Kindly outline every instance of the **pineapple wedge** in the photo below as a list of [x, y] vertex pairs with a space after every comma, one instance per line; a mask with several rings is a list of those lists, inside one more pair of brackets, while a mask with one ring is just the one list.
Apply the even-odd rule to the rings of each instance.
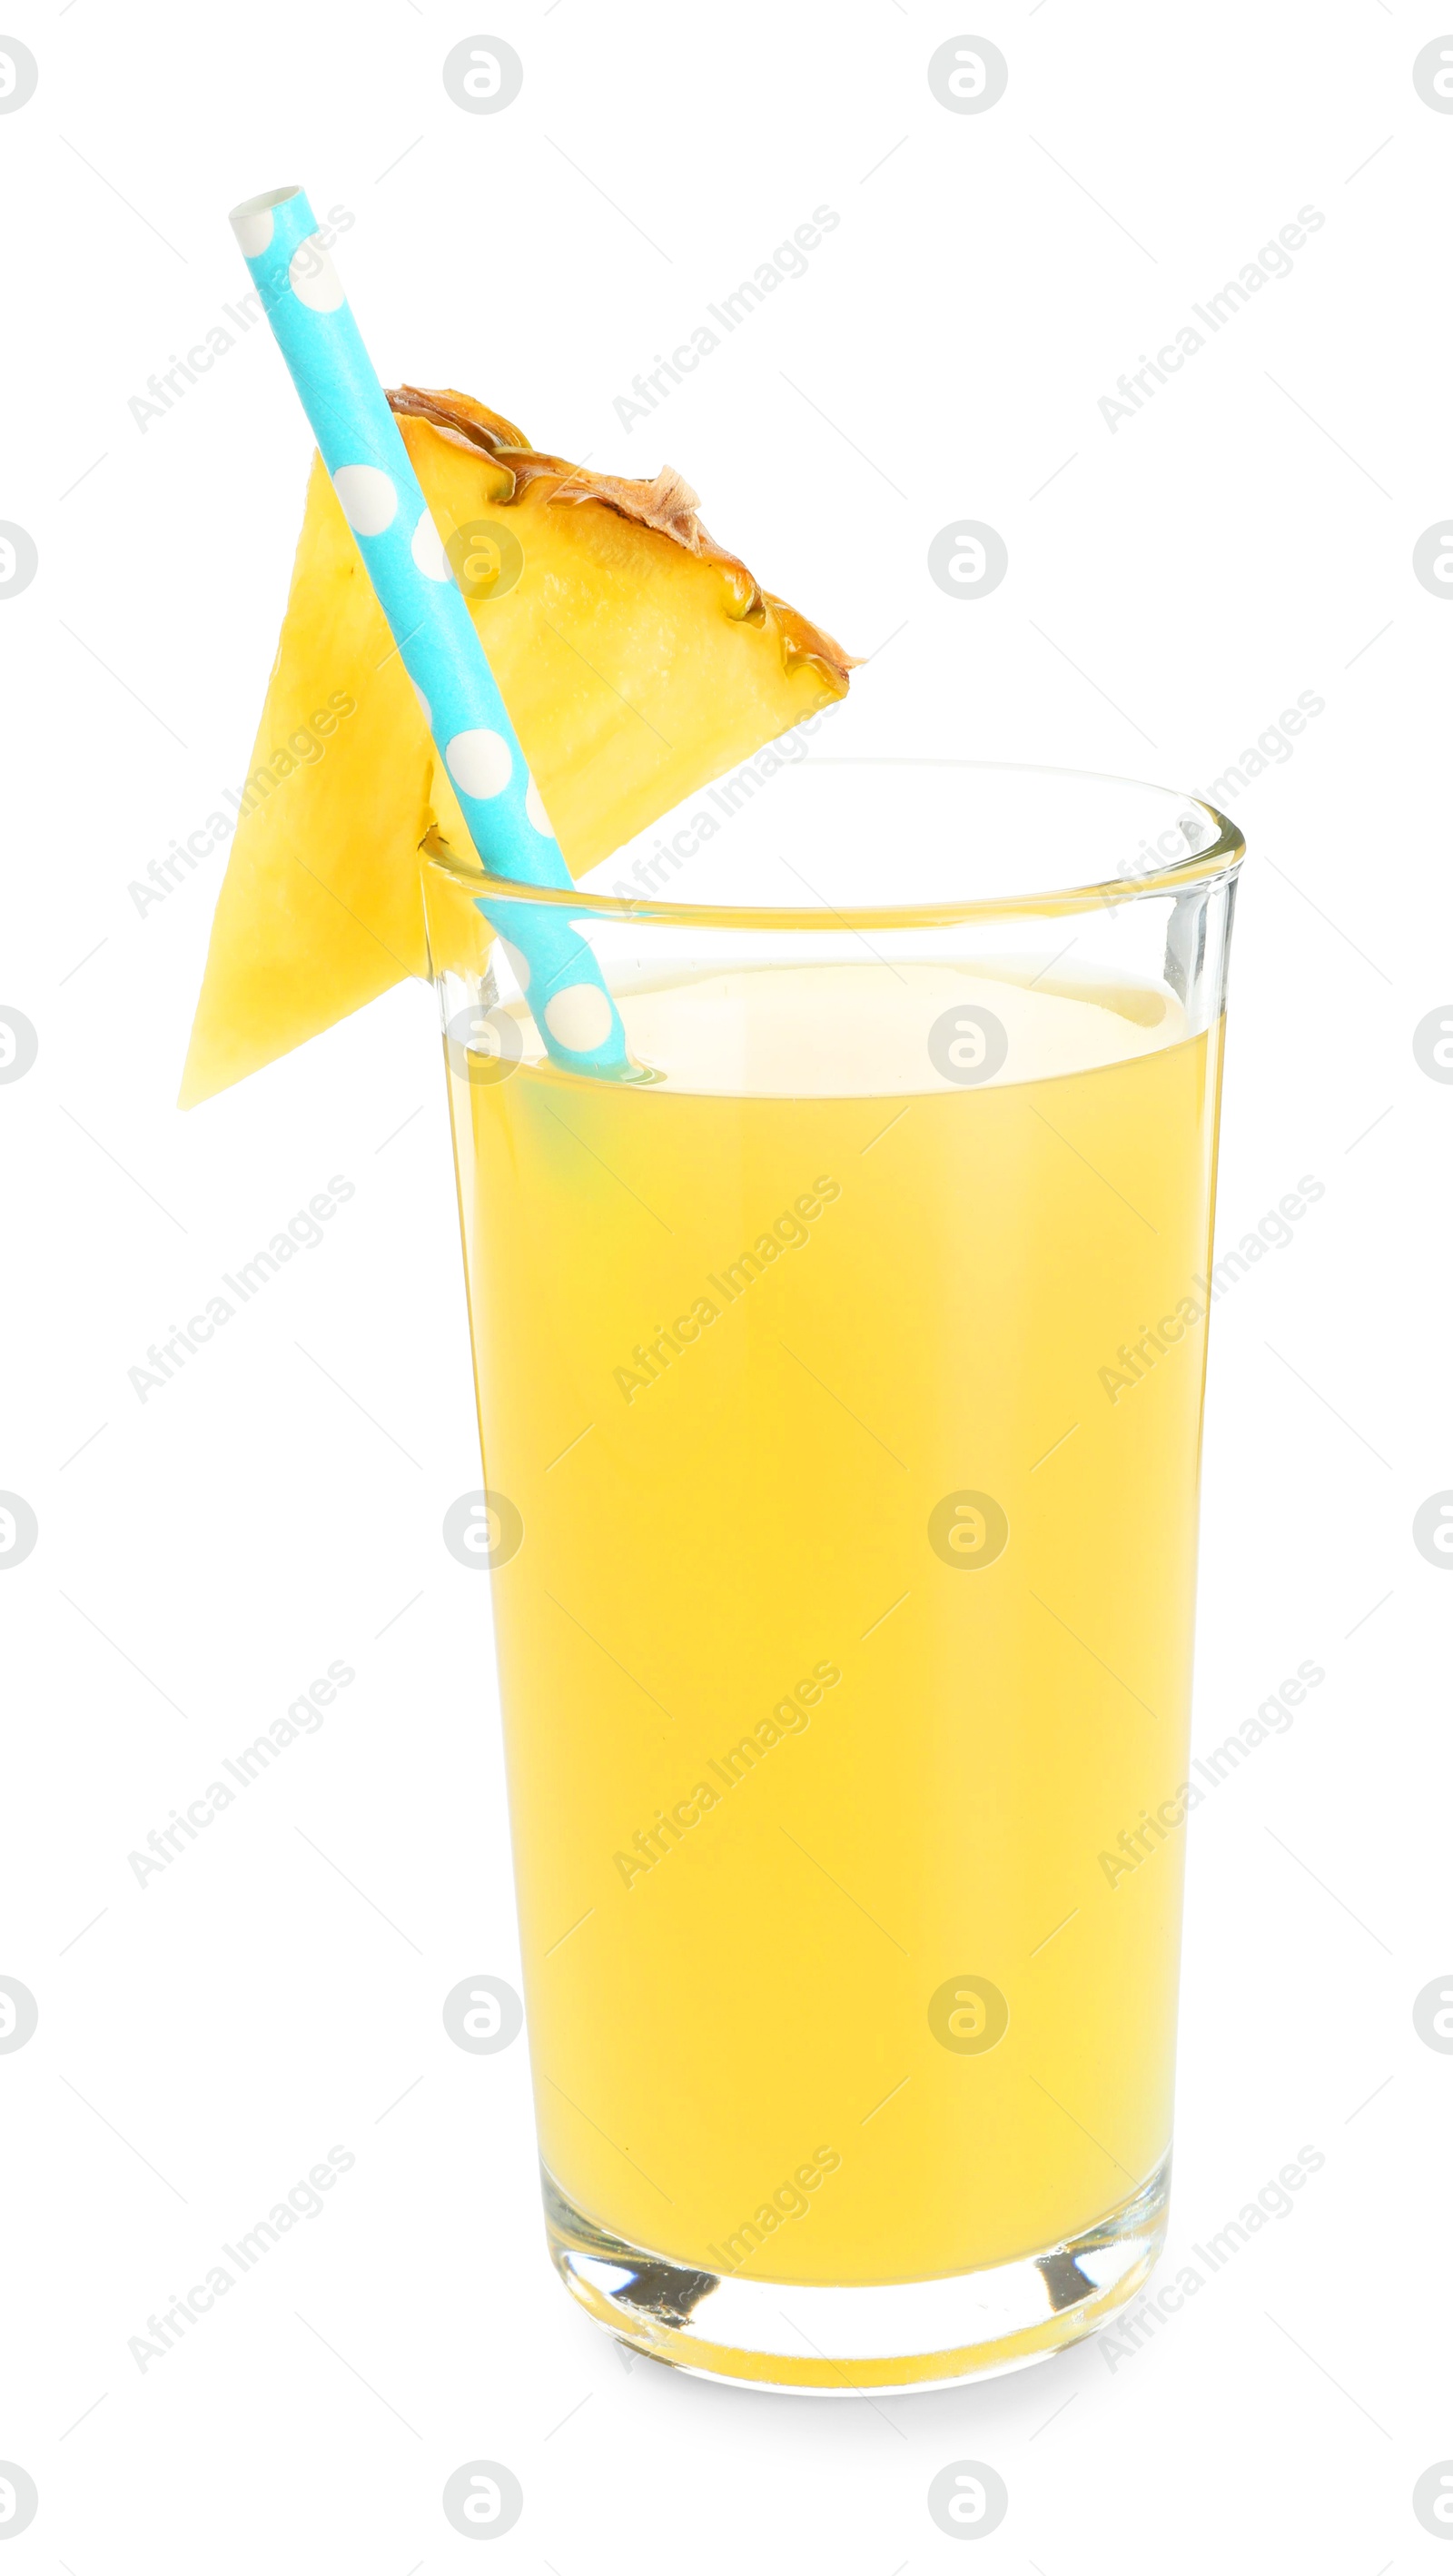
[[[572, 872], [577, 876], [686, 796], [846, 691], [850, 659], [830, 637], [769, 593], [701, 527], [691, 489], [668, 468], [653, 483], [611, 479], [534, 450], [517, 428], [465, 395], [402, 388], [389, 397], [440, 533], [452, 548], [474, 619]], [[181, 1106], [192, 1106], [321, 1032], [406, 976], [427, 974], [417, 852], [431, 827], [467, 849], [463, 820], [322, 462], [315, 457], [286, 614], [211, 940], [182, 1086]]]

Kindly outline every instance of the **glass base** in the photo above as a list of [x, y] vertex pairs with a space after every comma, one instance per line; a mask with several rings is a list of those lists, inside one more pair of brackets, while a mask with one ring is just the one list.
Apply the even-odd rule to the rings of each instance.
[[1167, 2225], [1169, 2154], [1135, 2195], [1085, 2233], [1015, 2261], [955, 2276], [860, 2287], [804, 2286], [691, 2269], [609, 2233], [575, 2209], [542, 2168], [548, 2239], [555, 2265], [570, 2292], [593, 2318], [635, 2351], [672, 2366], [741, 2385], [821, 2394], [877, 2388], [930, 2389], [1026, 2367], [1087, 2337], [1110, 2319], [1141, 2287], [1162, 2250]]

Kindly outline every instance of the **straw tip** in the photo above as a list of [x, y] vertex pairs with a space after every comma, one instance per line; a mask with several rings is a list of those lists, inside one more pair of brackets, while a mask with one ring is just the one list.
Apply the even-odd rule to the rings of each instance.
[[238, 243], [248, 258], [257, 258], [270, 246], [273, 234], [273, 209], [301, 195], [301, 187], [295, 184], [274, 189], [247, 200], [231, 210], [228, 219]]

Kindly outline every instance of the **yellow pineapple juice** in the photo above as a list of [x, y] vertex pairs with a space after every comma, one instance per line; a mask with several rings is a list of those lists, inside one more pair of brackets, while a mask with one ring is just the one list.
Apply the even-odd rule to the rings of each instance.
[[[504, 1079], [470, 1082], [449, 1050], [485, 1468], [502, 1544], [493, 1586], [534, 2081], [543, 2159], [568, 2201], [598, 2225], [689, 2268], [792, 2284], [903, 2283], [1006, 2263], [1069, 2239], [1133, 2196], [1164, 2158], [1170, 2135], [1208, 1235], [1220, 1031], [1191, 1038], [1178, 1002], [1155, 989], [1055, 991], [991, 969], [864, 964], [700, 975], [620, 997], [632, 1049], [663, 1078], [637, 1088], [575, 1078], [544, 1062], [521, 1005], [525, 1060]], [[989, 1006], [1009, 1036], [1004, 1065], [980, 1084], [940, 1078], [924, 1033], [956, 1002]]]

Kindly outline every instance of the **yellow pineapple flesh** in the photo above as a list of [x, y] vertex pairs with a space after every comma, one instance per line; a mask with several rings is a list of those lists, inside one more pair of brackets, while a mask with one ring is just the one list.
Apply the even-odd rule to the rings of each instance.
[[[701, 527], [694, 493], [668, 468], [651, 483], [606, 478], [533, 449], [518, 429], [467, 396], [402, 388], [389, 399], [570, 869], [577, 877], [688, 795], [845, 692], [851, 662], [834, 640], [769, 593]], [[286, 614], [226, 876], [220, 892], [180, 1098], [189, 1107], [282, 1055], [408, 976], [427, 973], [418, 868], [419, 843], [437, 828], [460, 850], [470, 845], [457, 804], [324, 466], [315, 456]]]

